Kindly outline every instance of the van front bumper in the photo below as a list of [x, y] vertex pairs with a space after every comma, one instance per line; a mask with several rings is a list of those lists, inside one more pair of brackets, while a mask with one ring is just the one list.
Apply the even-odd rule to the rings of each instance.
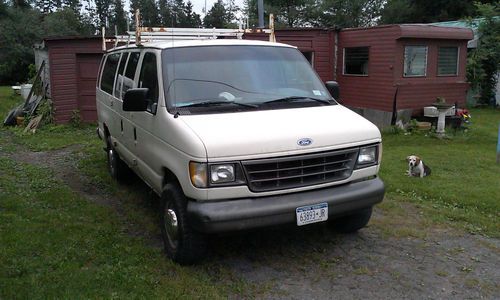
[[296, 208], [321, 203], [328, 203], [328, 210], [329, 218], [339, 217], [355, 211], [370, 207], [382, 201], [385, 193], [384, 183], [378, 178], [321, 189], [290, 194], [253, 198], [243, 198], [212, 202], [212, 201], [203, 202], [189, 201], [187, 207], [188, 217], [195, 230], [206, 233], [226, 232], [293, 223], [296, 223]]

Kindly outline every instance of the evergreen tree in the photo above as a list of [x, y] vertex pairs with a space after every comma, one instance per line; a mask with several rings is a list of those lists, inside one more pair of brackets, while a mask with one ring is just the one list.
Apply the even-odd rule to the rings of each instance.
[[174, 27], [182, 27], [182, 23], [183, 24], [186, 22], [185, 5], [183, 1], [184, 0], [173, 0], [173, 8], [172, 6], [173, 19]]
[[319, 23], [318, 25], [324, 27], [331, 27], [335, 26], [344, 27], [364, 27], [376, 25], [376, 21], [379, 17], [385, 1], [383, 0], [355, 0], [351, 1], [331, 0], [324, 0], [320, 6], [320, 13], [318, 17]]
[[84, 1], [74, 0], [62, 0], [62, 2], [63, 6], [68, 8], [74, 11], [79, 17], [81, 16], [80, 14], [82, 6], [82, 2]]
[[230, 0], [225, 4], [222, 0], [218, 0], [212, 7], [209, 11], [205, 16], [203, 22], [205, 27], [230, 28], [235, 28], [238, 26], [235, 22], [235, 18], [236, 14], [239, 9], [234, 3], [234, 0]]
[[124, 33], [127, 29], [127, 18], [124, 9], [123, 5], [122, 0], [113, 0], [111, 4], [110, 26], [110, 29], [114, 30], [114, 29], [116, 25], [117, 31], [120, 34]]
[[223, 28], [227, 25], [227, 22], [226, 17], [227, 13], [226, 9], [222, 0], [218, 0], [218, 1], [214, 3], [212, 7], [206, 15], [203, 20], [204, 26], [210, 28], [210, 27]]
[[158, 8], [156, 4], [155, 0], [140, 0], [139, 2], [140, 6], [141, 18], [143, 25], [144, 26], [158, 26], [160, 22], [159, 19]]
[[158, 1], [159, 5], [159, 22], [160, 20], [159, 24], [165, 27], [169, 27], [173, 26], [173, 21], [172, 14], [173, 16], [172, 8], [168, 0], [160, 0]]
[[197, 28], [201, 26], [202, 24], [200, 15], [194, 12], [192, 3], [188, 0], [184, 7], [185, 22], [180, 26], [182, 27], [193, 28]]
[[42, 13], [46, 15], [47, 14], [55, 11], [62, 6], [62, 1], [60, 0], [35, 0], [35, 5]]
[[[467, 0], [435, 0], [431, 1], [425, 0], [388, 0], [381, 13], [381, 23], [386, 24], [409, 23], [425, 23], [445, 21], [458, 20], [468, 16], [476, 15], [478, 11], [473, 1]], [[498, 3], [498, 0], [483, 0], [476, 2], [479, 3]]]
[[94, 0], [95, 6], [95, 20], [96, 28], [97, 26], [99, 33], [102, 29], [102, 27], [108, 28], [108, 16], [110, 13], [110, 1], [108, 0]]

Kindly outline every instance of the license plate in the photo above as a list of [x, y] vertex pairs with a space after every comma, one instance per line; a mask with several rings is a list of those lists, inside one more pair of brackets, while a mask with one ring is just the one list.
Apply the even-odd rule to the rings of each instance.
[[313, 205], [300, 207], [296, 208], [297, 224], [299, 226], [301, 226], [318, 222], [325, 221], [328, 219], [328, 203], [320, 203]]

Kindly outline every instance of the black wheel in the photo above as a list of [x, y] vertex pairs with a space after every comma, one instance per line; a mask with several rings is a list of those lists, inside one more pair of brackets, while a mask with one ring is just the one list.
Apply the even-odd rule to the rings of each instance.
[[176, 184], [166, 184], [163, 190], [160, 201], [160, 225], [165, 251], [168, 257], [174, 261], [181, 264], [192, 264], [199, 261], [203, 258], [206, 251], [206, 244], [203, 234], [199, 233], [192, 229], [187, 219], [187, 214], [186, 209], [187, 205], [187, 201], [180, 187]]
[[120, 182], [124, 182], [128, 178], [130, 174], [130, 170], [126, 164], [119, 156], [112, 144], [109, 135], [107, 138], [107, 155], [108, 169], [110, 174], [112, 178]]
[[337, 219], [332, 220], [330, 223], [333, 229], [338, 232], [345, 233], [352, 233], [357, 231], [367, 225], [371, 217], [372, 211], [372, 207], [365, 209], [361, 210], [349, 215], [341, 217]]

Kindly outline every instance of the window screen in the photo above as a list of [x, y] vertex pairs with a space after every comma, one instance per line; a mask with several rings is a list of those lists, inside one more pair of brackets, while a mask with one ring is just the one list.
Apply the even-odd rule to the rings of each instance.
[[115, 78], [116, 69], [117, 69], [120, 56], [120, 53], [114, 53], [109, 55], [108, 55], [103, 69], [101, 81], [101, 89], [106, 92], [110, 94], [112, 94], [113, 90], [113, 85]]
[[[140, 73], [139, 80], [139, 88], [148, 88], [149, 90], [146, 98], [150, 101], [150, 105], [158, 102], [158, 97], [159, 93], [158, 86], [158, 77], [156, 59], [156, 55], [150, 52], [146, 52], [144, 56]], [[151, 108], [150, 106], [147, 107]]]
[[344, 48], [344, 74], [351, 75], [368, 75], [369, 50], [369, 47], [353, 47], [351, 48]]
[[131, 52], [126, 67], [125, 73], [123, 77], [122, 92], [122, 97], [129, 89], [134, 88], [134, 79], [137, 66], [139, 60], [140, 54], [139, 52]]
[[404, 61], [404, 77], [426, 76], [427, 56], [427, 46], [405, 46]]
[[458, 47], [440, 47], [438, 54], [438, 75], [457, 75], [458, 52]]
[[122, 97], [120, 93], [121, 91], [121, 85], [123, 81], [123, 74], [125, 67], [126, 62], [129, 54], [127, 53], [123, 53], [122, 55], [118, 69], [118, 74], [116, 78], [114, 90], [114, 96], [121, 99]]

